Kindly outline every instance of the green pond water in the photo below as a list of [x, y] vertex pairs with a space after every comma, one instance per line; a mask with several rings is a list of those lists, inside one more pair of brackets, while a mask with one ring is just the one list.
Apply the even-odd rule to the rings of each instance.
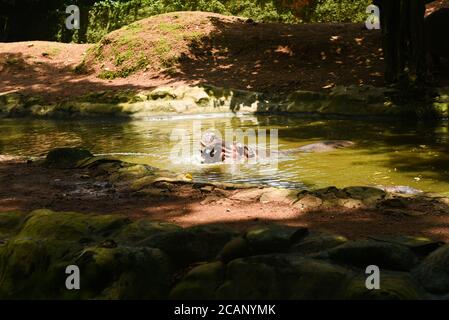
[[[259, 183], [277, 186], [311, 188], [334, 186], [341, 187], [358, 185], [409, 186], [423, 191], [449, 194], [449, 132], [447, 122], [436, 125], [403, 122], [396, 120], [387, 121], [323, 120], [273, 116], [221, 116], [188, 117], [151, 119], [134, 121], [88, 120], [81, 121], [17, 120], [0, 120], [0, 154], [28, 156], [44, 156], [50, 149], [58, 147], [83, 146], [96, 154], [113, 154], [125, 160], [146, 164], [182, 173], [190, 173], [195, 179], [203, 181], [225, 181]], [[323, 153], [307, 153], [295, 152], [279, 156], [277, 166], [270, 166], [265, 163], [228, 165], [224, 164], [202, 164], [195, 155], [180, 155], [175, 162], [171, 156], [175, 146], [180, 146], [180, 141], [172, 139], [173, 129], [186, 133], [185, 143], [197, 151], [199, 143], [192, 130], [200, 124], [202, 131], [213, 128], [224, 133], [225, 129], [278, 129], [278, 147], [280, 151], [289, 150], [321, 140], [350, 140], [356, 143], [354, 147]]]

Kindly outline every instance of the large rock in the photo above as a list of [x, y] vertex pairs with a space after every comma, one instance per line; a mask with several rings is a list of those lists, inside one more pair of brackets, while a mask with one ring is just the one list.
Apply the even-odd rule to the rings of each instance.
[[313, 195], [307, 194], [300, 198], [300, 200], [293, 205], [301, 210], [309, 211], [307, 210], [316, 210], [320, 208], [323, 204], [323, 200], [320, 198]]
[[366, 275], [354, 278], [343, 291], [339, 298], [353, 300], [417, 300], [423, 297], [423, 293], [412, 279], [408, 273], [397, 273], [381, 271], [380, 280], [380, 289], [367, 289], [365, 282], [367, 277]]
[[0, 246], [0, 299], [41, 298], [47, 297], [48, 299], [52, 293], [49, 289], [49, 285], [46, 281], [49, 264], [49, 259], [44, 243], [28, 239], [18, 239], [13, 241], [8, 242], [6, 246]]
[[167, 297], [169, 290], [172, 274], [174, 270], [169, 258], [159, 249], [147, 248], [126, 248], [122, 247], [114, 248], [105, 248], [91, 247], [84, 250], [77, 258], [73, 260], [73, 264], [77, 265], [82, 271], [82, 284], [81, 289], [74, 293], [76, 298], [90, 299], [94, 298], [107, 299], [162, 299]]
[[76, 168], [80, 161], [93, 156], [89, 151], [81, 148], [58, 148], [52, 150], [48, 153], [45, 161], [45, 165], [52, 168]]
[[300, 241], [295, 244], [290, 248], [290, 252], [300, 253], [305, 255], [318, 253], [322, 251], [331, 249], [343, 244], [349, 240], [342, 236], [337, 235], [325, 234], [314, 234], [304, 238], [304, 239]]
[[158, 248], [166, 252], [175, 263], [181, 266], [196, 262], [207, 261], [215, 259], [225, 244], [231, 240], [236, 234], [232, 229], [220, 226], [208, 225], [206, 226], [200, 226], [160, 233], [149, 237], [141, 241], [138, 245], [149, 247]]
[[304, 300], [317, 299], [321, 300], [328, 299], [333, 299], [337, 298], [338, 291], [353, 277], [352, 272], [343, 267], [323, 261], [310, 259], [302, 259], [292, 258], [292, 274], [283, 279], [287, 290], [289, 291], [288, 296], [289, 299]]
[[186, 299], [209, 300], [215, 298], [215, 291], [221, 284], [224, 280], [225, 272], [225, 268], [222, 262], [213, 262], [198, 266], [193, 269], [174, 287], [170, 293], [169, 298], [174, 299]]
[[117, 215], [110, 215], [90, 216], [83, 214], [68, 212], [55, 212], [43, 209], [34, 211], [30, 214], [18, 236], [26, 238], [39, 239], [72, 240], [79, 240], [84, 238], [109, 237], [117, 230], [130, 222], [125, 216]]
[[322, 261], [309, 259], [295, 255], [271, 254], [273, 255], [255, 256], [235, 260], [229, 263], [226, 272], [226, 281], [217, 289], [217, 298], [224, 299], [331, 299], [338, 293], [352, 275], [350, 271], [344, 268]]
[[233, 260], [228, 265], [226, 271], [226, 281], [216, 290], [216, 298], [221, 299], [282, 299], [284, 296], [280, 280], [282, 276], [280, 268], [276, 268], [276, 265], [284, 265], [288, 267], [285, 257], [272, 255], [274, 256], [257, 256]]
[[385, 198], [386, 194], [383, 190], [377, 188], [369, 187], [348, 187], [341, 190], [345, 193], [352, 199], [361, 200], [366, 206], [372, 207], [376, 205], [380, 201]]
[[253, 251], [248, 240], [244, 238], [240, 237], [236, 237], [227, 243], [222, 249], [218, 255], [218, 258], [225, 263], [227, 263], [235, 259], [249, 256], [253, 254]]
[[26, 214], [18, 212], [0, 212], [0, 240], [3, 240], [3, 238], [13, 234], [18, 231], [19, 228], [23, 222], [26, 216]]
[[375, 265], [382, 269], [386, 269], [402, 271], [406, 271], [412, 269], [418, 260], [411, 250], [405, 246], [396, 244], [370, 240], [360, 240], [348, 242], [328, 251], [329, 258], [335, 261], [363, 268], [365, 268], [370, 265]]
[[147, 219], [140, 219], [129, 224], [122, 228], [114, 238], [118, 242], [134, 244], [151, 236], [161, 233], [177, 231], [181, 230], [182, 228], [176, 225], [165, 222], [154, 221]]
[[378, 241], [382, 241], [402, 245], [407, 247], [415, 253], [419, 255], [425, 256], [429, 254], [444, 245], [444, 243], [439, 241], [434, 241], [428, 238], [423, 237], [401, 236], [372, 236], [368, 238]]
[[412, 272], [415, 277], [426, 290], [432, 293], [441, 295], [449, 293], [449, 245], [445, 245], [432, 253]]
[[298, 193], [300, 191], [294, 190], [285, 189], [273, 188], [267, 188], [263, 194], [262, 194], [260, 198], [260, 202], [265, 203], [275, 202], [280, 203], [290, 204], [294, 203], [297, 199]]
[[249, 229], [245, 235], [253, 252], [258, 253], [283, 252], [288, 250], [290, 246], [304, 238], [308, 233], [308, 229], [303, 227], [293, 227], [282, 225], [277, 225], [272, 224], [264, 226], [256, 226]]

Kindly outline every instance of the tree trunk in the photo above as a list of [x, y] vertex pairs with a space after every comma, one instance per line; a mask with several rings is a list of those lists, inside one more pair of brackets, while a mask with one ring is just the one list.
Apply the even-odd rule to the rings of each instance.
[[373, 3], [379, 6], [381, 14], [381, 27], [383, 35], [383, 43], [385, 62], [385, 79], [388, 84], [398, 84], [402, 85], [419, 84], [424, 83], [425, 67], [424, 34], [424, 17], [426, 0], [378, 0]]

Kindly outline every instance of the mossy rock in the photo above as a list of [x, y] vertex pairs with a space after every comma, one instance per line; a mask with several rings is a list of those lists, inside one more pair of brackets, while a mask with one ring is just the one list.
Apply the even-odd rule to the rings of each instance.
[[69, 168], [76, 168], [79, 161], [94, 156], [88, 150], [80, 148], [58, 148], [52, 150], [48, 153], [44, 164], [51, 168], [62, 168], [60, 169]]
[[412, 279], [408, 273], [394, 273], [382, 271], [380, 277], [380, 289], [367, 289], [366, 284], [366, 276], [355, 277], [342, 292], [341, 296], [338, 298], [350, 300], [417, 300], [423, 298], [423, 294]]
[[253, 254], [253, 251], [248, 240], [242, 237], [237, 237], [227, 242], [218, 255], [218, 259], [219, 259], [225, 263], [227, 263], [235, 259], [249, 256]]
[[0, 238], [1, 240], [2, 236], [12, 235], [16, 233], [23, 222], [24, 221], [27, 214], [19, 212], [0, 212]]
[[182, 266], [194, 262], [209, 261], [215, 259], [225, 244], [236, 235], [235, 231], [222, 226], [210, 225], [193, 227], [180, 230], [175, 230], [167, 232], [159, 233], [139, 242], [140, 246], [152, 247], [161, 249], [169, 255], [177, 265]]
[[352, 241], [348, 242], [328, 251], [329, 258], [335, 261], [359, 267], [365, 268], [370, 265], [375, 265], [383, 269], [387, 269], [401, 271], [406, 271], [411, 269], [417, 264], [417, 258], [410, 249], [405, 246], [396, 244], [370, 240], [360, 240], [358, 241]]
[[[30, 239], [19, 239], [10, 240], [5, 246], [0, 246], [0, 298], [5, 299], [28, 299], [57, 298], [58, 287], [64, 287], [64, 281], [57, 281], [58, 274], [53, 272], [52, 263], [55, 259], [61, 259], [65, 250], [60, 250], [51, 253], [45, 241], [38, 241]], [[64, 248], [60, 245], [57, 245], [59, 249]], [[60, 276], [64, 276], [63, 271]]]
[[162, 299], [167, 297], [169, 291], [171, 275], [174, 271], [169, 259], [161, 250], [150, 248], [127, 248], [123, 247], [111, 248], [107, 248], [91, 247], [84, 250], [79, 257], [73, 260], [73, 264], [78, 265], [82, 273], [82, 284], [81, 289], [77, 293], [78, 298], [87, 299], [97, 298], [104, 299]]
[[156, 100], [161, 99], [165, 99], [170, 100], [175, 99], [178, 97], [175, 89], [170, 87], [159, 87], [150, 92], [149, 95], [151, 99]]
[[188, 300], [192, 299], [201, 300], [210, 300], [215, 298], [215, 290], [221, 285], [224, 280], [225, 272], [225, 268], [223, 263], [218, 261], [218, 262], [207, 263], [196, 267], [189, 272], [187, 274], [171, 291], [169, 295], [170, 299]]
[[422, 286], [428, 291], [432, 293], [441, 295], [445, 294], [449, 294], [449, 245], [445, 245], [432, 253], [415, 269], [414, 269], [412, 273]]
[[365, 205], [369, 206], [373, 206], [386, 197], [386, 192], [380, 189], [371, 187], [359, 187], [348, 187], [341, 190], [347, 194], [350, 198], [362, 201]]
[[35, 239], [73, 240], [77, 241], [87, 237], [102, 237], [109, 236], [117, 230], [130, 222], [125, 216], [115, 215], [91, 216], [84, 214], [69, 212], [54, 212], [50, 210], [43, 209], [34, 211], [30, 214], [19, 234], [20, 237], [26, 237]]
[[147, 219], [139, 219], [121, 229], [114, 239], [119, 242], [128, 243], [132, 244], [152, 236], [160, 233], [178, 231], [182, 229], [182, 228], [176, 225], [165, 222], [154, 221]]
[[[80, 160], [77, 164], [77, 168], [84, 168], [93, 169], [107, 164], [122, 165], [123, 163], [122, 161], [117, 158], [106, 156], [94, 156], [96, 157], [91, 157]], [[121, 167], [122, 166], [116, 166], [117, 169]]]
[[254, 256], [234, 260], [227, 265], [226, 278], [224, 282], [218, 289], [216, 293], [217, 297], [221, 299], [261, 299], [265, 300], [276, 299], [332, 299], [346, 284], [353, 275], [348, 269], [323, 261], [310, 259], [294, 254], [272, 254], [268, 255]]
[[314, 234], [306, 237], [302, 240], [296, 243], [290, 248], [290, 252], [298, 253], [308, 255], [317, 253], [337, 247], [347, 242], [349, 240], [344, 237], [339, 235], [323, 234]]
[[284, 283], [282, 286], [287, 294], [289, 299], [302, 300], [312, 300], [334, 299], [338, 297], [338, 291], [346, 285], [353, 276], [352, 272], [345, 268], [325, 261], [303, 258], [298, 258], [292, 255], [291, 265], [292, 270], [280, 280]]
[[281, 275], [274, 264], [280, 263], [285, 264], [283, 258], [260, 256], [254, 257], [242, 258], [231, 261], [227, 266], [226, 271], [226, 278], [224, 282], [216, 291], [216, 297], [219, 299], [234, 299], [261, 300], [280, 299], [284, 296], [279, 281]]
[[372, 236], [368, 238], [378, 241], [382, 241], [390, 243], [393, 243], [405, 246], [415, 253], [419, 255], [425, 256], [429, 254], [444, 245], [444, 243], [440, 241], [434, 241], [428, 238], [423, 237], [403, 236]]
[[252, 250], [256, 253], [261, 253], [280, 252], [287, 251], [291, 245], [305, 237], [308, 233], [308, 229], [303, 227], [293, 227], [282, 225], [277, 225], [271, 224], [264, 226], [256, 226], [251, 228], [246, 232], [245, 237], [248, 241]]

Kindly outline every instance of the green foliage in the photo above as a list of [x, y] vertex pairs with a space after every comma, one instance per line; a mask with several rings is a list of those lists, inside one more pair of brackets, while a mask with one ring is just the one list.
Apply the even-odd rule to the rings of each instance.
[[[256, 21], [293, 23], [302, 22], [362, 22], [366, 16], [366, 8], [372, 0], [315, 0], [300, 10], [302, 14], [301, 19], [294, 15], [291, 8], [286, 5], [286, 0], [145, 0], [103, 0], [99, 1], [87, 0], [26, 0], [20, 1], [0, 0], [0, 9], [4, 7], [5, 16], [0, 14], [0, 40], [2, 36], [2, 27], [6, 32], [7, 37], [9, 31], [11, 40], [15, 40], [25, 38], [29, 40], [37, 36], [41, 39], [80, 43], [84, 42], [95, 43], [108, 33], [138, 20], [159, 14], [177, 11], [203, 11], [251, 18]], [[68, 4], [75, 4], [80, 6], [83, 20], [81, 29], [70, 31], [65, 28], [65, 20], [67, 16], [64, 9]], [[36, 27], [29, 23], [30, 18], [37, 7], [46, 17], [47, 24]], [[18, 28], [19, 25], [23, 26], [23, 21], [27, 21], [28, 28]], [[166, 31], [176, 31], [175, 28], [165, 26]], [[7, 18], [8, 23], [2, 21]], [[17, 16], [18, 11], [21, 15]]]
[[318, 0], [306, 10], [304, 20], [310, 22], [364, 22], [367, 16], [366, 9], [372, 2], [371, 0]]

